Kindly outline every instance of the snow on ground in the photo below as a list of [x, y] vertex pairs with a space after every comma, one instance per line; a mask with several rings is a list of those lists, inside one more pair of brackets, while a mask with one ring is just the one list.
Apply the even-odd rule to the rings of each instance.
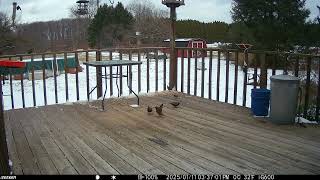
[[[86, 65], [80, 65], [84, 68], [83, 72], [79, 72], [79, 85], [80, 101], [87, 101], [86, 76]], [[57, 78], [58, 103], [66, 103], [65, 78], [65, 74], [60, 74]], [[221, 60], [220, 79], [220, 95], [219, 100], [224, 102], [225, 98], [226, 78], [226, 61]], [[20, 80], [14, 80], [13, 85], [14, 109], [22, 108], [22, 100]], [[234, 64], [230, 61], [229, 74], [228, 103], [233, 103], [234, 90], [235, 70]], [[76, 75], [72, 74], [68, 74], [68, 86], [69, 102], [76, 102]], [[36, 106], [44, 106], [44, 101], [43, 80], [35, 80]], [[25, 103], [26, 107], [33, 107], [32, 82], [26, 79], [24, 81]], [[54, 79], [55, 78], [51, 77], [46, 79], [47, 101], [48, 104], [55, 104]], [[141, 66], [141, 93], [147, 93], [147, 61], [144, 56], [140, 59], [143, 63]], [[238, 76], [237, 105], [242, 105], [243, 83], [244, 73], [239, 65], [238, 72]], [[213, 57], [212, 76], [212, 99], [216, 101], [217, 81], [217, 59]], [[158, 90], [161, 91], [165, 89], [163, 79], [164, 81], [164, 60], [158, 60]], [[156, 73], [155, 60], [150, 60], [150, 92], [156, 92], [156, 87], [155, 81]], [[5, 110], [11, 109], [11, 102], [9, 81], [7, 80], [5, 85], [3, 86], [4, 98], [4, 106]], [[205, 89], [204, 97], [208, 99], [209, 81], [209, 60], [208, 56], [205, 60], [205, 68], [206, 66], [204, 82], [204, 91]], [[194, 94], [195, 64], [195, 59], [191, 57], [190, 80], [190, 93]], [[90, 90], [96, 85], [96, 73], [95, 68], [89, 66], [89, 78]], [[133, 74], [133, 89], [136, 93], [138, 90], [138, 66], [133, 66], [132, 70]], [[202, 74], [201, 70], [197, 70], [197, 96], [201, 96], [201, 88]], [[184, 92], [187, 93], [187, 78], [188, 60], [184, 59]], [[178, 90], [181, 91], [181, 58], [178, 58]], [[248, 85], [247, 90], [246, 106], [251, 108], [251, 97], [250, 97], [252, 86]], [[123, 96], [129, 95], [129, 91], [127, 87], [127, 82], [126, 78], [123, 78]], [[166, 61], [166, 85], [169, 85], [169, 58]], [[113, 79], [113, 96], [117, 97], [116, 79]], [[270, 82], [269, 78], [272, 74], [272, 70], [268, 70], [268, 88], [270, 88]], [[202, 64], [202, 60], [201, 58], [197, 60], [197, 67], [201, 69]], [[110, 97], [109, 80], [107, 82], [107, 97]], [[119, 53], [113, 53], [113, 59], [115, 60], [119, 59]], [[95, 91], [91, 96], [93, 100], [97, 99]], [[132, 60], [137, 62], [138, 58], [135, 53]], [[281, 74], [283, 70], [277, 70], [275, 74]], [[108, 57], [108, 53], [103, 53], [102, 57]], [[123, 60], [128, 59], [128, 55], [124, 55]], [[116, 67], [113, 67], [113, 74], [117, 71]], [[126, 67], [123, 67], [123, 73], [126, 73]], [[248, 71], [253, 74], [253, 69], [249, 69]], [[103, 91], [105, 87], [105, 83], [103, 80]], [[107, 73], [109, 72], [109, 68], [107, 68]]]

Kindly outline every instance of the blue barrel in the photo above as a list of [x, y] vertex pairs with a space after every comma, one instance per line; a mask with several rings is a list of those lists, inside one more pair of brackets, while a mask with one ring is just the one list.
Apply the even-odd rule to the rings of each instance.
[[268, 116], [269, 108], [270, 94], [270, 90], [266, 89], [252, 89], [251, 92], [251, 109], [254, 115], [257, 116]]

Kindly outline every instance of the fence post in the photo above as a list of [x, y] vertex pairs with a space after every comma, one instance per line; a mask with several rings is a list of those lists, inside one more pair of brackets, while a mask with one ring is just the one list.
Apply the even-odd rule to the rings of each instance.
[[[2, 81], [0, 78], [0, 174], [9, 174], [9, 168], [8, 159], [9, 161], [7, 145], [6, 140], [5, 125], [4, 118], [4, 114], [3, 109], [4, 111], [3, 104], [3, 98], [2, 85]], [[2, 77], [1, 75], [0, 77]]]
[[260, 88], [267, 88], [267, 74], [266, 59], [266, 54], [260, 54], [261, 71], [260, 78]]
[[[101, 77], [102, 73], [102, 69], [101, 67], [97, 67], [96, 69], [96, 73], [97, 89], [97, 98], [103, 97], [102, 96], [102, 79]], [[96, 52], [96, 61], [101, 61], [101, 52], [102, 51], [98, 50]]]

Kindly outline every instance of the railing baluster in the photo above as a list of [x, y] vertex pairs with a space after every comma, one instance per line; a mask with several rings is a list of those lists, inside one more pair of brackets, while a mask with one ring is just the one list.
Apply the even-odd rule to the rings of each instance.
[[197, 71], [198, 67], [197, 69], [198, 58], [197, 55], [197, 51], [196, 49], [194, 55], [195, 53], [195, 62], [194, 60], [195, 63], [194, 68], [195, 66], [194, 71], [195, 74], [194, 75], [194, 95], [197, 96], [197, 81], [198, 75]]
[[219, 93], [220, 89], [220, 73], [221, 59], [221, 53], [222, 52], [218, 51], [218, 56], [217, 71], [217, 85], [216, 90], [217, 88], [216, 93], [216, 100], [219, 101], [219, 97], [220, 91]]
[[13, 86], [12, 82], [13, 83], [12, 81], [13, 77], [12, 78], [12, 74], [11, 71], [9, 76], [10, 86], [10, 90], [11, 96], [10, 94], [11, 98], [11, 106], [13, 110], [15, 106], [14, 105], [14, 101]]
[[259, 62], [261, 67], [260, 74], [260, 88], [267, 88], [267, 78], [268, 74], [266, 60], [266, 54], [264, 53], [260, 54], [259, 55]]
[[[90, 94], [89, 96], [90, 91], [90, 87], [89, 76], [89, 66], [86, 66], [86, 83], [87, 95], [87, 99], [89, 102], [90, 98]], [[89, 53], [90, 52], [86, 51], [86, 60], [84, 61], [89, 62]]]
[[[247, 91], [247, 75], [248, 67], [245, 65], [243, 69], [244, 73], [244, 77], [243, 90], [243, 99], [242, 106], [246, 107], [246, 103]], [[244, 53], [245, 57], [245, 62], [248, 63], [248, 53], [246, 52]]]
[[75, 53], [76, 67], [76, 93], [78, 102], [80, 100], [79, 85], [79, 71], [80, 65], [79, 63], [78, 52]]
[[297, 78], [299, 75], [299, 57], [298, 55], [295, 59], [295, 64], [294, 73]]
[[34, 66], [33, 61], [34, 63], [34, 58], [32, 54], [31, 57], [31, 65], [32, 69], [31, 67], [32, 79], [32, 86], [33, 100], [33, 105], [35, 108], [36, 104], [36, 99], [35, 84], [35, 79], [34, 70]]
[[147, 92], [151, 91], [150, 90], [150, 62], [149, 55], [149, 51], [148, 49], [146, 53], [147, 59]]
[[230, 60], [228, 59], [230, 59], [230, 55], [229, 51], [226, 51], [226, 80], [225, 84], [226, 82], [225, 87], [225, 103], [228, 103], [228, 98], [229, 92], [228, 94], [229, 90], [229, 64]]
[[[139, 63], [138, 68], [138, 91], [140, 94], [141, 90], [141, 66]], [[141, 62], [141, 53], [139, 48], [138, 53], [138, 61]]]
[[[103, 97], [102, 96], [102, 77], [101, 79], [102, 72], [102, 68], [100, 67], [96, 67], [96, 73], [97, 89], [97, 98]], [[98, 50], [96, 52], [96, 61], [101, 61], [101, 52], [102, 51]]]
[[311, 59], [312, 61], [311, 57], [308, 57], [307, 60], [307, 71], [306, 86], [305, 98], [304, 111], [304, 118], [307, 118], [307, 113], [309, 105], [309, 95], [311, 79], [310, 80], [311, 76]]
[[64, 61], [65, 75], [65, 93], [67, 103], [69, 100], [69, 91], [68, 87], [69, 89], [68, 84], [68, 70], [67, 63], [68, 59], [67, 57], [67, 53], [64, 53]]
[[279, 56], [278, 52], [275, 56], [275, 57], [272, 61], [272, 75], [275, 75], [276, 73], [276, 64], [279, 60]]
[[182, 49], [181, 64], [181, 89], [180, 87], [182, 93], [184, 90], [184, 51], [185, 53], [184, 49]]
[[178, 52], [176, 48], [174, 51], [175, 63], [172, 64], [176, 64], [174, 66], [176, 73], [173, 74], [174, 80], [174, 84], [175, 82], [174, 86], [176, 89], [177, 91], [178, 89], [178, 83], [177, 78], [178, 80], [178, 75], [177, 71], [178, 67], [177, 60], [178, 62]]
[[163, 74], [164, 78], [163, 79], [163, 90], [166, 90], [166, 81], [167, 73], [166, 75], [167, 70], [166, 63], [166, 58], [167, 56], [165, 52], [164, 54], [163, 69]]
[[[13, 89], [13, 85], [12, 82], [13, 84], [12, 80], [13, 76], [12, 78], [12, 72], [10, 67], [9, 69], [9, 80], [10, 90], [11, 104], [12, 109], [14, 109], [14, 98]], [[11, 57], [8, 59], [11, 60]]]
[[204, 51], [200, 54], [202, 55], [202, 60], [201, 75], [201, 97], [204, 98], [204, 89], [205, 83], [204, 85], [205, 79], [205, 75], [204, 77], [205, 73], [205, 53], [206, 53], [208, 52]]
[[234, 88], [234, 97], [233, 104], [235, 104], [236, 106], [237, 102], [237, 93], [238, 89], [237, 91], [238, 85], [238, 68], [239, 56], [239, 52], [237, 52], [239, 51], [235, 52], [235, 73]]
[[42, 58], [42, 64], [43, 78], [42, 76], [43, 80], [43, 85], [44, 101], [45, 105], [47, 105], [47, 98], [46, 83], [46, 65], [45, 56], [43, 53]]
[[320, 75], [320, 63], [319, 59], [317, 60], [318, 66], [318, 79], [317, 94], [317, 99], [316, 114], [316, 121], [319, 122], [319, 117], [320, 101], [320, 77], [319, 79]]
[[[110, 71], [109, 76], [110, 74], [109, 84], [110, 82], [110, 97], [113, 96], [113, 66], [110, 66], [109, 71]], [[109, 58], [109, 60], [113, 60], [113, 53], [110, 49]]]
[[[129, 81], [130, 85], [132, 85], [132, 76], [131, 78], [132, 72], [132, 66], [129, 66], [129, 72], [130, 78], [129, 79], [130, 83]], [[129, 51], [129, 60], [132, 61], [132, 51]], [[129, 90], [129, 94], [132, 94], [131, 90], [130, 92]]]
[[191, 67], [191, 57], [192, 53], [191, 52], [193, 51], [189, 50], [188, 51], [188, 68], [187, 81], [188, 85], [187, 83], [187, 94], [191, 95], [190, 94], [190, 81]]
[[157, 93], [158, 89], [158, 51], [156, 48], [155, 53], [155, 90]]
[[57, 63], [56, 54], [53, 54], [53, 64], [54, 80], [54, 85], [55, 99], [55, 103], [58, 103], [58, 98], [57, 83]]
[[212, 63], [213, 56], [213, 52], [214, 51], [210, 50], [210, 54], [209, 67], [209, 84], [208, 93], [208, 97], [211, 101], [212, 97], [212, 67], [213, 63], [212, 65], [213, 61]]
[[[24, 85], [24, 74], [23, 71], [20, 75], [21, 80], [20, 78], [21, 86], [21, 90], [22, 104], [23, 108], [25, 108], [25, 100]], [[20, 57], [20, 61], [23, 61], [23, 57], [21, 55]]]
[[[119, 69], [120, 67], [120, 73], [119, 71], [120, 75], [120, 79], [119, 77], [120, 81], [120, 95], [123, 95], [123, 78], [122, 77], [123, 73], [123, 69], [122, 68], [124, 67], [120, 66]], [[119, 56], [120, 56], [119, 59], [122, 60], [123, 60], [123, 55], [121, 50]]]
[[258, 70], [257, 65], [258, 67], [258, 61], [260, 57], [261, 56], [257, 56], [254, 60], [254, 76], [253, 74], [254, 82], [254, 89], [258, 88], [257, 87], [257, 74]]

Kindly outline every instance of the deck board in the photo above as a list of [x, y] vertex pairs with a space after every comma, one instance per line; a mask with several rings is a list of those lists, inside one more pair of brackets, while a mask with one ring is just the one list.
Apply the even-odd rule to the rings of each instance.
[[[318, 126], [310, 125], [305, 128], [298, 126], [280, 126], [272, 124], [266, 120], [251, 117], [249, 109], [175, 92], [163, 92], [141, 97], [141, 105], [137, 108], [133, 108], [128, 105], [134, 103], [136, 99], [130, 98], [110, 99], [106, 100], [106, 112], [98, 109], [100, 102], [81, 102], [70, 105], [53, 105], [36, 108], [21, 109], [6, 111], [6, 129], [10, 159], [13, 161], [15, 174], [141, 174], [183, 174], [187, 173], [200, 174], [260, 174], [264, 173], [281, 174], [319, 174], [320, 170], [320, 144], [319, 140], [320, 135]], [[155, 106], [164, 103], [164, 116], [159, 116], [154, 112], [150, 113], [146, 112], [147, 106]], [[182, 104], [177, 108], [170, 105], [171, 101], [178, 101]]]

